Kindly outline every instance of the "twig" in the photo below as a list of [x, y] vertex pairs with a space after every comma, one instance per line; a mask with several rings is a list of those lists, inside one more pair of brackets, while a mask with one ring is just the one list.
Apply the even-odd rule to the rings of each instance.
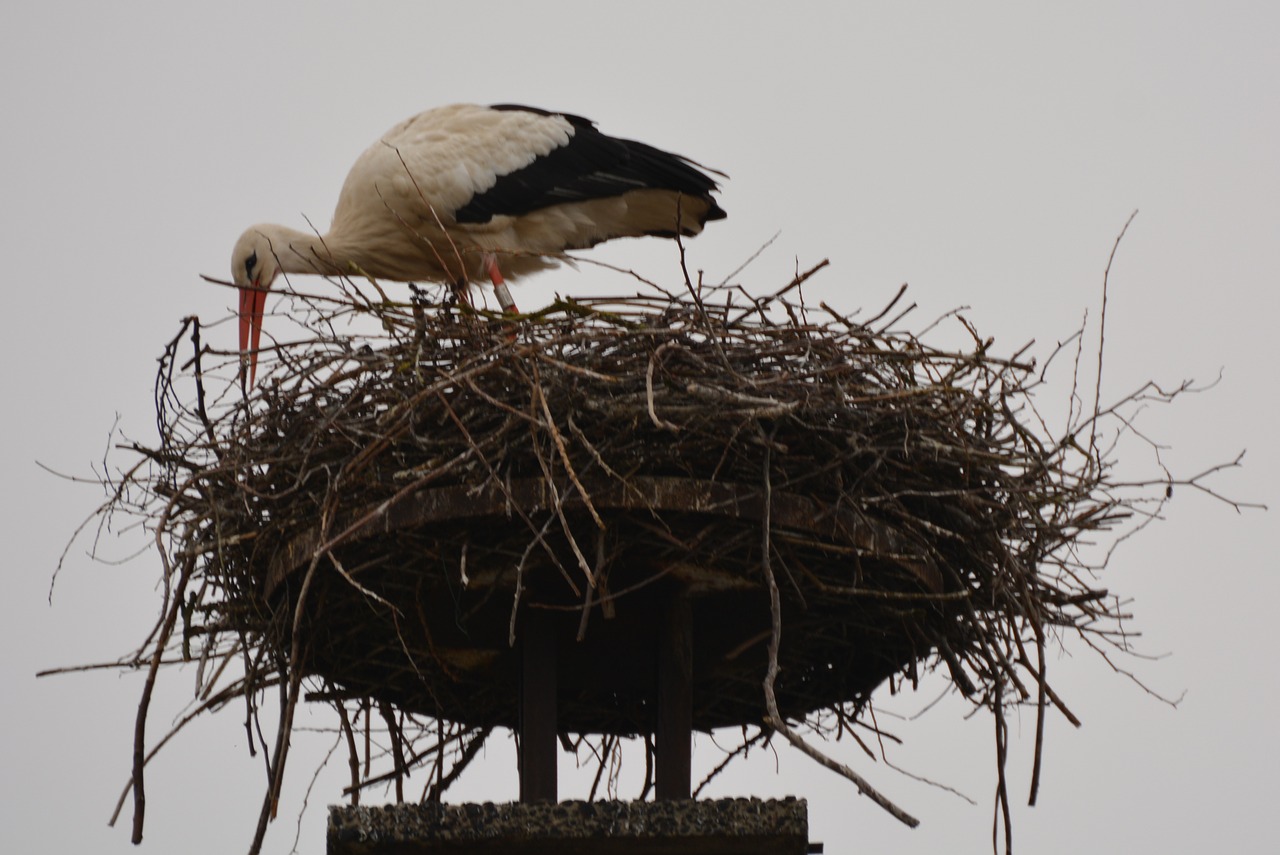
[[[1099, 417], [1100, 397], [1103, 372], [1107, 306], [1108, 302], [1109, 278], [1111, 267], [1120, 244], [1130, 225], [1138, 213], [1136, 208], [1129, 216], [1113, 244], [1104, 273], [1099, 324], [1099, 333], [1097, 363], [1095, 379], [1095, 392], [1094, 417], [1091, 421], [1091, 425], [1096, 425]], [[1089, 447], [1091, 452], [1096, 450], [1096, 430], [1091, 430]]]
[[770, 541], [771, 526], [770, 513], [772, 502], [771, 477], [771, 455], [766, 444], [762, 482], [764, 494], [764, 512], [761, 524], [761, 563], [769, 590], [772, 625], [768, 655], [768, 668], [763, 686], [768, 711], [766, 721], [770, 728], [780, 733], [794, 746], [824, 766], [852, 781], [862, 795], [866, 796], [901, 822], [913, 828], [919, 825], [919, 821], [887, 799], [856, 772], [815, 749], [798, 736], [786, 723], [779, 713], [774, 687], [778, 673], [778, 654], [782, 631], [780, 594], [771, 567], [772, 547]]

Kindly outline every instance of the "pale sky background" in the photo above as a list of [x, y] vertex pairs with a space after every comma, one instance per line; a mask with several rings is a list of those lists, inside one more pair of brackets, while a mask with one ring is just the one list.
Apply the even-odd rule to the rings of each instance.
[[[849, 310], [879, 307], [906, 281], [921, 324], [957, 306], [1006, 353], [1035, 338], [1040, 356], [1097, 309], [1107, 253], [1130, 211], [1140, 209], [1112, 269], [1104, 397], [1116, 397], [1146, 380], [1223, 379], [1213, 390], [1143, 414], [1142, 429], [1165, 445], [1164, 462], [1184, 476], [1248, 450], [1243, 467], [1213, 482], [1233, 498], [1276, 505], [1280, 269], [1280, 6], [1272, 2], [890, 3], [222, 3], [8, 3], [0, 17], [2, 248], [9, 320], [3, 340], [5, 590], [0, 602], [1, 810], [7, 852], [239, 853], [249, 846], [263, 785], [262, 763], [246, 754], [240, 709], [199, 722], [148, 767], [148, 835], [140, 851], [106, 821], [127, 775], [140, 675], [98, 674], [35, 680], [37, 669], [117, 657], [137, 645], [155, 617], [158, 560], [147, 553], [116, 567], [90, 561], [78, 542], [47, 604], [50, 576], [67, 538], [100, 499], [98, 488], [60, 481], [35, 463], [82, 476], [102, 457], [113, 423], [143, 442], [154, 441], [151, 394], [156, 358], [184, 315], [228, 318], [233, 297], [197, 275], [226, 276], [232, 241], [251, 222], [326, 225], [349, 164], [388, 127], [421, 109], [457, 101], [524, 103], [591, 116], [605, 132], [644, 140], [729, 172], [721, 198], [729, 217], [689, 245], [691, 264], [720, 279], [777, 231], [778, 240], [741, 278], [757, 292], [778, 289], [796, 266], [832, 259], [806, 294]], [[1120, 547], [1101, 583], [1132, 598], [1143, 650], [1167, 658], [1126, 662], [1160, 693], [1186, 697], [1177, 711], [1148, 696], [1076, 643], [1052, 663], [1051, 680], [1085, 724], [1078, 732], [1051, 712], [1041, 805], [1025, 807], [1035, 716], [1016, 719], [1010, 771], [1017, 847], [1026, 853], [1273, 852], [1280, 740], [1274, 721], [1280, 698], [1272, 632], [1280, 589], [1271, 511], [1244, 513], [1184, 489], [1161, 522]], [[904, 777], [842, 744], [834, 750], [924, 823], [909, 831], [812, 761], [787, 750], [734, 767], [708, 795], [797, 795], [809, 798], [811, 833], [831, 854], [989, 852], [994, 774], [990, 717], [944, 702], [919, 721], [894, 727], [909, 740], [896, 762], [968, 793], [977, 807]], [[299, 736], [269, 853], [289, 853], [305, 787], [329, 740]], [[499, 735], [450, 799], [509, 800], [516, 794], [512, 742]], [[522, 308], [563, 293], [631, 290], [629, 284], [589, 268], [549, 272], [516, 293]], [[596, 249], [595, 256], [675, 283], [674, 246], [634, 240]], [[322, 774], [301, 823], [300, 853], [323, 852], [324, 804], [336, 798], [343, 770]], [[150, 729], [157, 736], [191, 693], [193, 673], [165, 673]], [[144, 542], [136, 530], [103, 542], [104, 556], [126, 558]], [[882, 710], [912, 713], [934, 697], [933, 684], [918, 697], [883, 699]], [[705, 737], [696, 745], [695, 766], [705, 770], [721, 757]], [[1151, 474], [1151, 456], [1135, 445], [1124, 465]], [[233, 347], [233, 324], [209, 332]], [[587, 793], [570, 779], [561, 796]]]

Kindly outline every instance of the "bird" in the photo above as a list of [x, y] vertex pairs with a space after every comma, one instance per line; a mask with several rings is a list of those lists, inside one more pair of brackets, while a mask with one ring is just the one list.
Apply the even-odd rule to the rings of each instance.
[[254, 384], [266, 294], [279, 274], [365, 275], [390, 281], [447, 283], [465, 301], [470, 283], [490, 281], [504, 313], [517, 311], [505, 281], [555, 266], [566, 251], [584, 249], [618, 237], [698, 235], [707, 223], [727, 216], [713, 196], [725, 174], [641, 142], [605, 135], [593, 121], [577, 115], [512, 104], [456, 104], [427, 110], [397, 124], [358, 157], [343, 184], [329, 231], [324, 236], [274, 224], [251, 225], [235, 243], [232, 255], [232, 278], [239, 289], [240, 353]]

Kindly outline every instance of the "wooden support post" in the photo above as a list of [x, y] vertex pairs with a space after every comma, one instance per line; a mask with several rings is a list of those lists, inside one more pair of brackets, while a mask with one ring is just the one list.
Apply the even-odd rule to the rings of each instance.
[[552, 616], [540, 610], [527, 609], [522, 616], [521, 629], [520, 730], [520, 802], [557, 801], [557, 680], [556, 641]]
[[655, 774], [655, 795], [658, 800], [682, 800], [691, 797], [692, 686], [692, 625], [690, 599], [683, 590], [673, 591], [667, 603], [664, 619], [660, 624], [658, 646], [658, 675]]

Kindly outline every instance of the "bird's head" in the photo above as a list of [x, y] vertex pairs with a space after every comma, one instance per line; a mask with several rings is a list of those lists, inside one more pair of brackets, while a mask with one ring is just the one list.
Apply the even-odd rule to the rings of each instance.
[[239, 289], [240, 302], [239, 311], [239, 343], [242, 359], [247, 357], [250, 369], [250, 384], [254, 382], [266, 294], [280, 271], [278, 258], [267, 228], [256, 226], [245, 231], [236, 242], [232, 256], [232, 269], [233, 281]]

